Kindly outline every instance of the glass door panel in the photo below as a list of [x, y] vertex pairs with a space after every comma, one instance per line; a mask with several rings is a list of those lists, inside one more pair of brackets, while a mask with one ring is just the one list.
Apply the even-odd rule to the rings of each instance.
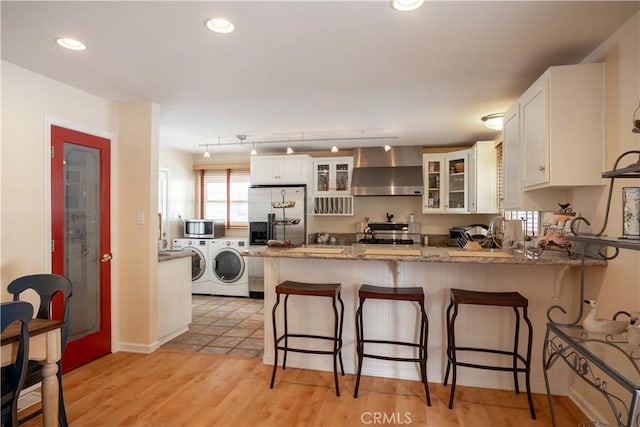
[[322, 192], [329, 192], [329, 179], [330, 165], [327, 163], [316, 163], [315, 166], [315, 193]]
[[349, 180], [349, 163], [336, 163], [335, 168], [335, 179], [336, 191], [344, 192], [348, 190], [350, 185]]
[[100, 241], [101, 208], [100, 199], [100, 153], [98, 149], [64, 142], [64, 244], [66, 249], [64, 263], [64, 275], [68, 277], [74, 285], [72, 301], [70, 305], [70, 323], [69, 342], [100, 331], [101, 315], [100, 286], [100, 258], [101, 254]]

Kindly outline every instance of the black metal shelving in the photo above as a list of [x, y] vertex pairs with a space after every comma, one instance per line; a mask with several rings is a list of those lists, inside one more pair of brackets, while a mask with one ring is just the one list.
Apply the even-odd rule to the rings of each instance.
[[[572, 370], [590, 386], [604, 396], [614, 415], [618, 426], [635, 426], [639, 425], [640, 379], [640, 347], [616, 340], [610, 335], [590, 336], [578, 323], [582, 317], [583, 311], [581, 303], [578, 315], [572, 323], [564, 324], [554, 322], [551, 317], [551, 312], [555, 309], [567, 313], [561, 306], [556, 305], [549, 308], [547, 312], [548, 323], [543, 348], [543, 370], [553, 425], [556, 426], [556, 418], [550, 391], [547, 371], [558, 360], [563, 360], [567, 365]], [[606, 247], [615, 248], [613, 255], [601, 257], [610, 260], [618, 256], [620, 249], [640, 251], [640, 240], [607, 237], [603, 234], [607, 225], [614, 183], [615, 179], [640, 178], [640, 151], [633, 150], [624, 153], [618, 157], [612, 170], [602, 173], [602, 177], [610, 180], [604, 223], [599, 231], [593, 234], [577, 233], [576, 226], [580, 220], [590, 225], [588, 220], [579, 217], [572, 225], [573, 236], [569, 236], [570, 240], [580, 244], [582, 258], [580, 284], [580, 302], [584, 297], [584, 278], [585, 266], [584, 262], [589, 246], [602, 248]], [[632, 380], [619, 373], [617, 364], [616, 369], [596, 355], [611, 352], [621, 355], [623, 362], [637, 377]], [[617, 395], [608, 388], [607, 378], [621, 386], [631, 396], [626, 398]], [[638, 156], [636, 161], [627, 166], [619, 167], [623, 160], [633, 156]], [[600, 372], [607, 377], [602, 379]], [[593, 367], [599, 369], [594, 372]]]

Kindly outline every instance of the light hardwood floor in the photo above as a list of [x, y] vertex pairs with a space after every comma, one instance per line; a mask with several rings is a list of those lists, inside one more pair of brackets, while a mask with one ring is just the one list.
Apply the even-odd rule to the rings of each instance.
[[[161, 349], [148, 355], [119, 352], [102, 358], [64, 375], [64, 385], [67, 413], [71, 426], [340, 426], [377, 425], [448, 426], [551, 426], [546, 395], [533, 395], [538, 421], [531, 421], [525, 394], [516, 395], [512, 392], [458, 386], [453, 410], [447, 409], [449, 389], [440, 384], [429, 383], [433, 406], [426, 406], [421, 382], [369, 377], [362, 377], [358, 399], [353, 398], [355, 375], [340, 376], [341, 396], [335, 397], [332, 373], [288, 368], [283, 371], [279, 368], [274, 389], [268, 389], [272, 366], [264, 365], [260, 359], [251, 357], [188, 352], [168, 349]], [[585, 420], [583, 415], [568, 398], [554, 398], [559, 426], [576, 426]], [[43, 424], [40, 416], [23, 425], [29, 427]]]

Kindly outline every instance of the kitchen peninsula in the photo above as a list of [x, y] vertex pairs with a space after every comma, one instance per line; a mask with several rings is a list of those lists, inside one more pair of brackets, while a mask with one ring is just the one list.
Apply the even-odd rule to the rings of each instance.
[[[450, 288], [490, 291], [518, 291], [529, 300], [529, 316], [533, 324], [532, 391], [545, 394], [541, 355], [547, 320], [547, 309], [555, 304], [578, 309], [579, 301], [572, 301], [575, 273], [579, 272], [581, 260], [569, 258], [566, 252], [544, 252], [539, 258], [527, 257], [520, 253], [508, 254], [498, 251], [463, 252], [456, 248], [441, 248], [397, 245], [379, 246], [355, 244], [351, 246], [313, 246], [294, 248], [264, 247], [243, 252], [244, 257], [264, 257], [265, 321], [265, 337], [264, 364], [273, 364], [274, 357], [271, 312], [275, 299], [274, 286], [285, 280], [319, 283], [341, 283], [345, 308], [343, 338], [343, 356], [345, 373], [354, 373], [356, 364], [355, 339], [355, 314], [358, 288], [362, 284], [396, 287], [422, 286], [426, 295], [426, 310], [429, 318], [428, 361], [427, 373], [429, 382], [442, 382], [446, 359], [445, 311], [448, 301]], [[458, 319], [456, 329], [458, 339], [469, 345], [502, 347], [508, 349], [512, 344], [513, 313], [510, 309], [486, 311], [479, 307], [464, 307], [466, 314]], [[372, 335], [407, 341], [413, 340], [418, 311], [413, 304], [389, 304], [385, 301], [369, 301], [364, 321]], [[289, 303], [290, 332], [298, 328], [311, 333], [326, 334], [333, 329], [333, 321], [320, 300], [294, 296]], [[461, 369], [458, 374], [458, 384], [490, 388], [513, 389], [512, 375], [499, 372]], [[363, 375], [419, 380], [418, 366], [402, 364], [380, 360], [367, 360], [363, 367]], [[287, 366], [332, 371], [331, 358], [291, 352], [287, 358]], [[551, 379], [554, 392], [566, 394], [568, 387], [568, 373], [564, 371]], [[378, 344], [376, 352], [400, 357], [406, 356], [405, 349]], [[606, 261], [586, 258], [585, 264], [588, 269], [606, 267]], [[474, 354], [477, 363], [496, 361], [495, 356]], [[568, 321], [571, 315], [553, 311], [554, 321]]]

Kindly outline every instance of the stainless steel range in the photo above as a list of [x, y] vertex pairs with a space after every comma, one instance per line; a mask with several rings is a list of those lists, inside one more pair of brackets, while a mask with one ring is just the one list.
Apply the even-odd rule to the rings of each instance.
[[365, 227], [364, 232], [360, 233], [356, 233], [356, 239], [358, 243], [371, 244], [391, 244], [420, 245], [421, 240], [420, 227], [420, 223], [406, 223], [384, 222], [382, 223], [368, 223]]

